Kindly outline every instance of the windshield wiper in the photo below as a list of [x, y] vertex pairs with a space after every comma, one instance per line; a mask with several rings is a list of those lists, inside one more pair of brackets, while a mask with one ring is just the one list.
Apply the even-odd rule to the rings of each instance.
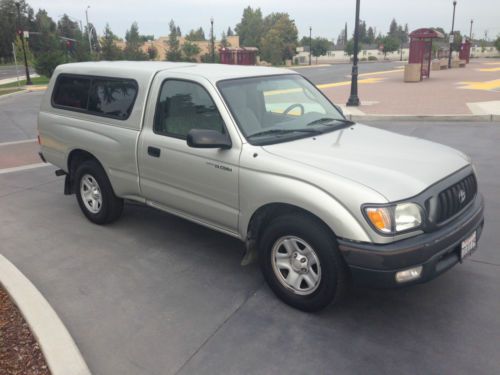
[[262, 131], [249, 135], [248, 138], [276, 134], [285, 134], [298, 132], [299, 133], [305, 133], [318, 134], [322, 133], [318, 130], [308, 129], [270, 129], [268, 130]]
[[325, 118], [320, 118], [309, 123], [305, 126], [310, 126], [319, 124], [326, 125], [331, 125], [331, 123], [336, 122], [343, 123], [341, 124], [347, 125], [351, 125], [355, 124], [355, 122], [345, 119], [338, 119], [334, 118], [324, 117]]

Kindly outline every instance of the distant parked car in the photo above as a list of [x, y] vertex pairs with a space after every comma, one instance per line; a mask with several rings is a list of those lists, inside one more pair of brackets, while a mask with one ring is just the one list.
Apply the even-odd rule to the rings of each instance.
[[350, 281], [376, 287], [397, 287], [428, 281], [465, 259], [476, 247], [483, 225], [483, 202], [470, 158], [458, 151], [438, 144], [353, 123], [312, 84], [299, 74], [283, 69], [205, 64], [140, 62], [91, 62], [62, 65], [56, 69], [42, 102], [38, 120], [42, 158], [60, 168], [56, 173], [65, 176], [65, 194], [75, 194], [85, 217], [97, 224], [111, 223], [121, 215], [125, 200], [138, 201], [240, 239], [247, 244], [246, 262], [257, 256], [264, 276], [274, 293], [286, 303], [305, 311], [316, 311], [339, 299]]

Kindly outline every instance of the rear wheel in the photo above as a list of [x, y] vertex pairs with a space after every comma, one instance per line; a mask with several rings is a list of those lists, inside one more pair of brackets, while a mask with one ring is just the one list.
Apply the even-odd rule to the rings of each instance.
[[347, 279], [347, 271], [344, 262], [339, 253], [334, 235], [323, 223], [311, 216], [304, 214], [288, 214], [274, 219], [265, 230], [260, 241], [259, 252], [260, 266], [265, 278], [273, 292], [287, 304], [304, 311], [317, 311], [340, 299], [345, 291]]
[[106, 224], [114, 221], [120, 217], [123, 210], [123, 200], [117, 197], [114, 193], [112, 187], [106, 174], [102, 167], [95, 161], [92, 160], [84, 162], [77, 167], [75, 174], [75, 189], [78, 203], [82, 211], [87, 218], [94, 223], [99, 224]]

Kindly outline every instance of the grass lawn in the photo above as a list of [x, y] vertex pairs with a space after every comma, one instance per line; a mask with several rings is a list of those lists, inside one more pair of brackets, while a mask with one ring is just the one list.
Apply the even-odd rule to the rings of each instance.
[[8, 94], [19, 91], [23, 90], [21, 89], [16, 87], [14, 88], [8, 88], [4, 89], [0, 88], [0, 96]]
[[[39, 76], [41, 77], [38, 77], [30, 78], [34, 85], [41, 85], [48, 84], [49, 80], [50, 79], [44, 76]], [[14, 88], [18, 86], [17, 81], [16, 81], [6, 84], [0, 85], [0, 89], [7, 88]], [[20, 80], [19, 82], [20, 86], [24, 86], [26, 84], [26, 80]]]

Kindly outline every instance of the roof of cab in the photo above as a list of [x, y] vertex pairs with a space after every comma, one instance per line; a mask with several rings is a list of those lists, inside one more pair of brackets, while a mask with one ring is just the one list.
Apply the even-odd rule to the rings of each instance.
[[152, 75], [160, 71], [168, 70], [174, 72], [192, 74], [204, 77], [212, 82], [216, 82], [225, 79], [250, 77], [266, 75], [289, 74], [298, 74], [289, 69], [255, 66], [228, 65], [218, 64], [203, 64], [179, 62], [165, 62], [153, 61], [149, 62], [139, 61], [100, 61], [98, 62], [89, 62], [73, 63], [61, 65], [57, 68], [58, 73], [69, 73], [99, 75], [107, 75], [111, 73], [115, 76], [122, 73], [127, 77], [135, 74], [146, 75]]

